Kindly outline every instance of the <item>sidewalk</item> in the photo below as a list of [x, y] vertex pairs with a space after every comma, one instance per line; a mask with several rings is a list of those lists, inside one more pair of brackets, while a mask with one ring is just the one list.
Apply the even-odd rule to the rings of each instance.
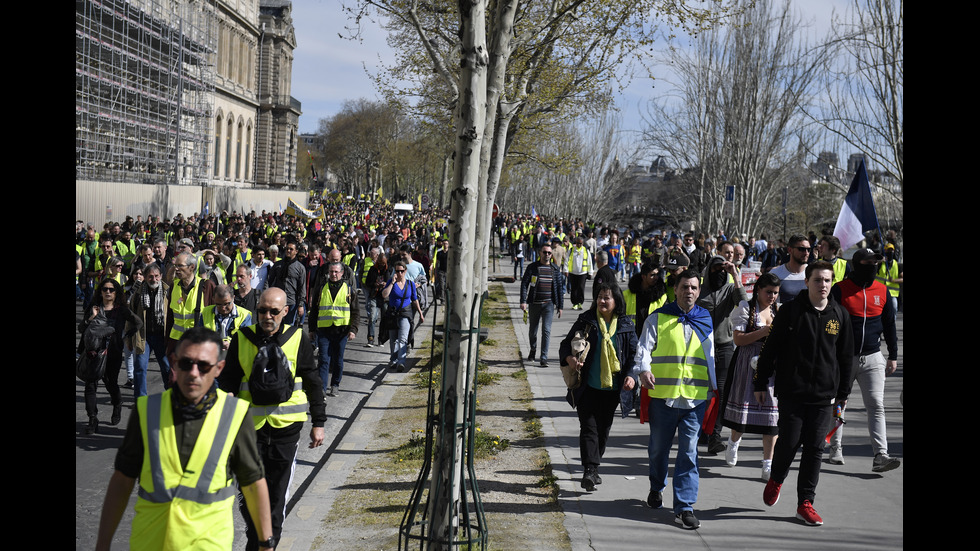
[[[772, 509], [762, 503], [761, 436], [744, 435], [736, 468], [725, 465], [724, 454], [699, 457], [701, 484], [695, 511], [701, 523], [700, 530], [686, 531], [674, 523], [670, 482], [664, 492], [664, 509], [652, 510], [645, 504], [649, 490], [647, 448], [649, 429], [633, 416], [623, 420], [617, 413], [600, 471], [604, 483], [594, 493], [585, 492], [579, 483], [582, 473], [579, 455], [577, 414], [567, 403], [557, 355], [558, 346], [582, 311], [573, 311], [566, 295], [564, 312], [552, 322], [549, 368], [539, 367], [537, 361], [525, 363], [555, 476], [559, 479], [559, 503], [566, 514], [565, 523], [574, 550], [616, 550], [697, 547], [722, 550], [743, 549], [884, 550], [901, 549], [904, 544], [904, 498], [903, 409], [898, 400], [903, 383], [903, 359], [900, 352], [898, 372], [886, 379], [885, 397], [890, 455], [903, 459], [903, 466], [882, 475], [871, 471], [872, 456], [862, 395], [856, 382], [851, 394], [844, 436], [845, 465], [837, 466], [824, 462], [814, 505], [826, 524], [812, 528], [795, 519], [798, 457], [783, 487], [783, 497]], [[529, 351], [529, 341], [520, 306], [520, 283], [503, 283], [512, 309], [512, 317], [523, 359]], [[900, 313], [898, 323], [901, 348], [904, 322]], [[505, 277], [508, 266], [500, 267], [498, 276]], [[591, 279], [585, 295], [591, 298]], [[670, 462], [676, 457], [676, 444]]]

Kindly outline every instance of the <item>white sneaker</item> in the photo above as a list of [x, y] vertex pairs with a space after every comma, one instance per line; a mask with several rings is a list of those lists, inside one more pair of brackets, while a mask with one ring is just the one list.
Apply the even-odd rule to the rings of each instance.
[[737, 464], [738, 456], [738, 447], [740, 442], [734, 442], [729, 438], [727, 445], [726, 454], [726, 463], [730, 466], [734, 466]]
[[762, 460], [762, 469], [761, 476], [764, 481], [769, 481], [771, 474], [771, 468], [772, 460]]

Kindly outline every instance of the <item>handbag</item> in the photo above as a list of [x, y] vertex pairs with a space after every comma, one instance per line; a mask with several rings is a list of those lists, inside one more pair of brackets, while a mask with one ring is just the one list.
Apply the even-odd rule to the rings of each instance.
[[[590, 350], [589, 333], [588, 325], [584, 331], [576, 331], [574, 336], [571, 341], [571, 351], [577, 360], [584, 362]], [[568, 389], [573, 390], [578, 388], [581, 384], [581, 371], [569, 365], [565, 364], [560, 366], [563, 378]]]
[[108, 348], [106, 347], [100, 350], [87, 350], [80, 355], [76, 363], [76, 377], [86, 383], [96, 382], [102, 379], [104, 375], [107, 361]]

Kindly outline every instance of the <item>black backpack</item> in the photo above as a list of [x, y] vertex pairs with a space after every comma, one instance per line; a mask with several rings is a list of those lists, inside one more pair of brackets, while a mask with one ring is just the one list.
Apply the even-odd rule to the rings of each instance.
[[[238, 332], [250, 340], [259, 350], [254, 359], [248, 385], [252, 403], [256, 405], [276, 405], [287, 401], [293, 392], [295, 378], [289, 361], [279, 344], [275, 342], [262, 343], [260, 338], [251, 327], [244, 327]], [[292, 326], [284, 331], [282, 338], [284, 342], [288, 341], [299, 328]]]

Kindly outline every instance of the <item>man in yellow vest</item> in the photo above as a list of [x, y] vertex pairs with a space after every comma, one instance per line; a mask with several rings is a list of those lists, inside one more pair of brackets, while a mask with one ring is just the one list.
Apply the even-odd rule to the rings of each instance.
[[130, 542], [130, 548], [139, 550], [232, 549], [234, 537], [233, 507], [236, 493], [235, 480], [240, 485], [251, 522], [259, 527], [260, 548], [274, 548], [268, 489], [261, 460], [257, 452], [255, 431], [247, 403], [218, 389], [215, 380], [225, 366], [219, 358], [221, 338], [212, 331], [199, 327], [183, 333], [176, 351], [176, 385], [162, 394], [140, 397], [128, 423], [126, 435], [117, 453], [114, 472], [110, 480], [102, 510], [96, 550], [108, 550], [138, 477], [139, 489]]
[[356, 338], [359, 321], [358, 294], [343, 279], [345, 269], [342, 263], [334, 262], [327, 265], [328, 278], [319, 295], [311, 298], [311, 314], [308, 319], [311, 338], [316, 338], [319, 354], [318, 360], [320, 377], [326, 387], [329, 374], [330, 382], [328, 396], [337, 396], [343, 373], [343, 359], [347, 342]]
[[583, 244], [583, 238], [576, 235], [574, 244], [567, 252], [567, 259], [564, 272], [567, 274], [571, 301], [573, 310], [582, 310], [585, 298], [585, 285], [587, 277], [590, 272], [590, 257], [588, 249]]
[[876, 279], [884, 284], [888, 290], [889, 300], [892, 304], [892, 309], [897, 319], [898, 307], [898, 299], [900, 292], [900, 286], [903, 282], [903, 273], [899, 272], [898, 262], [895, 258], [895, 246], [891, 243], [887, 243], [884, 247], [884, 262], [880, 263]]
[[186, 331], [200, 324], [200, 316], [203, 309], [212, 303], [213, 298], [214, 282], [210, 280], [201, 279], [197, 277], [197, 260], [192, 253], [184, 253], [177, 255], [174, 264], [174, 277], [168, 300], [168, 306], [166, 332], [168, 339], [168, 355], [173, 351], [180, 336]]
[[716, 388], [712, 325], [709, 312], [696, 304], [700, 292], [699, 273], [686, 269], [678, 277], [674, 288], [676, 300], [657, 310], [647, 318], [639, 341], [632, 375], [638, 378], [646, 397], [650, 431], [648, 448], [650, 489], [647, 502], [653, 509], [663, 506], [663, 491], [667, 483], [669, 456], [675, 433], [678, 437], [678, 449], [672, 484], [674, 521], [686, 529], [697, 529], [701, 525], [692, 510], [698, 496], [699, 480], [697, 443], [708, 401]]
[[[283, 322], [288, 310], [285, 291], [271, 287], [261, 294], [256, 311], [256, 324], [239, 330], [232, 338], [225, 367], [218, 380], [221, 389], [249, 402], [256, 432], [259, 452], [264, 468], [269, 491], [273, 535], [278, 542], [281, 538], [290, 481], [294, 471], [300, 435], [309, 412], [312, 417], [309, 448], [315, 448], [323, 445], [326, 416], [322, 385], [311, 344], [302, 328], [289, 326]], [[256, 393], [258, 382], [266, 383], [270, 372], [274, 375], [280, 372], [278, 368], [286, 365], [290, 376], [284, 381], [285, 398], [273, 403]], [[247, 549], [255, 549], [260, 537], [243, 507], [242, 513], [246, 523]], [[269, 359], [264, 367], [260, 365], [263, 358]]]
[[228, 285], [221, 285], [215, 288], [213, 295], [214, 304], [206, 307], [202, 311], [202, 325], [218, 333], [224, 343], [220, 357], [224, 359], [233, 336], [239, 329], [253, 324], [252, 312], [246, 308], [236, 306], [234, 299], [234, 289]]
[[634, 323], [636, 332], [640, 335], [646, 319], [653, 312], [667, 303], [666, 285], [660, 275], [660, 266], [652, 262], [645, 262], [641, 267], [638, 273], [632, 276], [623, 292], [626, 314]]

